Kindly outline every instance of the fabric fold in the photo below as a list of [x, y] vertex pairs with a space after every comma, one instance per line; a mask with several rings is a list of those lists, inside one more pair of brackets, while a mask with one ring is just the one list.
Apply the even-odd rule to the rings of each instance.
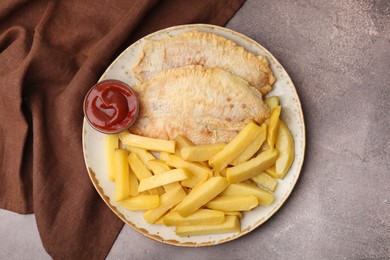
[[130, 44], [144, 35], [169, 26], [191, 23], [210, 23], [223, 26], [239, 8], [244, 0], [219, 1], [203, 0], [199, 1], [179, 0], [166, 1], [148, 0], [126, 1], [45, 1], [3, 1], [0, 5], [0, 29], [0, 104], [2, 111], [0, 115], [0, 179], [0, 208], [20, 213], [34, 213], [42, 243], [47, 252], [54, 258], [105, 258], [123, 225], [122, 221], [114, 215], [99, 196], [89, 179], [84, 162], [81, 141], [83, 116], [82, 103], [85, 95], [90, 87], [95, 84], [108, 65]]

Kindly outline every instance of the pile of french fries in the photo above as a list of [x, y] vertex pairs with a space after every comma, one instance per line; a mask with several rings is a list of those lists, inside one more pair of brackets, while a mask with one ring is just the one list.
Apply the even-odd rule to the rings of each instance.
[[[115, 193], [114, 197], [120, 206], [129, 210], [143, 210], [145, 221], [151, 224], [161, 224], [175, 227], [175, 233], [179, 236], [187, 236], [236, 232], [240, 232], [240, 219], [244, 216], [243, 212], [251, 210], [259, 206], [269, 206], [274, 200], [273, 193], [277, 185], [277, 179], [283, 179], [291, 166], [294, 156], [294, 146], [291, 134], [284, 122], [280, 118], [281, 108], [278, 97], [271, 97], [265, 101], [272, 111], [269, 119], [260, 126], [254, 123], [248, 123], [229, 144], [219, 143], [204, 145], [195, 145], [184, 136], [180, 135], [173, 140], [153, 139], [132, 134], [126, 131], [119, 134], [107, 135], [105, 151], [108, 168], [108, 178], [115, 182]], [[157, 160], [154, 154], [159, 155]]]

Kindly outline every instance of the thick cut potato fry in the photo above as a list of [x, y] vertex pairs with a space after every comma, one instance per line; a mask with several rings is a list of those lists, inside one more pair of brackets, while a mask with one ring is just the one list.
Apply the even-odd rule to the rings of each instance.
[[209, 176], [208, 177], [212, 176], [212, 170], [208, 168], [195, 162], [190, 162], [186, 161], [180, 157], [175, 155], [171, 154], [166, 162], [167, 164], [168, 165], [177, 168], [183, 168], [187, 170], [194, 176], [202, 180], [205, 176]]
[[129, 166], [129, 175], [130, 189], [129, 194], [130, 192], [130, 196], [135, 196], [139, 194], [138, 192], [138, 188], [139, 182], [136, 176]]
[[172, 212], [167, 214], [163, 219], [163, 223], [167, 226], [173, 226], [194, 225], [206, 225], [219, 224], [225, 221], [225, 213], [221, 211], [216, 210], [204, 209], [200, 209], [195, 212], [187, 217], [183, 217], [179, 214], [176, 212]]
[[258, 206], [259, 205], [257, 197], [253, 195], [241, 195], [239, 196], [218, 196], [212, 200], [208, 202], [205, 206], [210, 209], [218, 210], [223, 211], [248, 211]]
[[194, 145], [187, 137], [186, 137], [182, 135], [177, 135], [174, 139], [175, 143], [176, 141], [175, 151], [175, 155], [180, 156], [181, 156], [181, 149], [185, 147], [195, 146]]
[[264, 171], [267, 174], [276, 179], [282, 179], [283, 175], [281, 174], [276, 173], [276, 169], [275, 165], [274, 165], [270, 167]]
[[277, 96], [273, 96], [268, 98], [265, 100], [265, 104], [266, 103], [270, 110], [271, 111], [276, 107], [280, 105], [279, 98]]
[[237, 216], [226, 216], [224, 222], [220, 224], [208, 225], [201, 225], [181, 226], [177, 226], [175, 230], [176, 235], [181, 236], [191, 236], [200, 235], [217, 234], [226, 233], [239, 232], [240, 230], [240, 222]]
[[201, 145], [194, 146], [184, 147], [181, 149], [181, 153], [180, 153], [182, 158], [188, 161], [198, 161], [200, 162], [207, 161], [218, 152], [222, 150], [226, 145], [225, 143], [217, 143], [213, 144]]
[[236, 183], [246, 180], [253, 177], [262, 172], [274, 164], [275, 164], [278, 154], [278, 150], [267, 150], [256, 157], [248, 161], [236, 166], [227, 169], [227, 178], [229, 182]]
[[241, 212], [237, 211], [228, 211], [224, 212], [225, 214], [225, 216], [236, 216], [240, 219], [244, 218], [243, 217], [243, 214]]
[[171, 167], [167, 165], [164, 161], [155, 159], [156, 160], [151, 160], [146, 163], [146, 165], [154, 174], [158, 174], [171, 170]]
[[186, 217], [193, 213], [208, 202], [217, 196], [228, 186], [228, 182], [226, 178], [222, 177], [212, 177], [205, 182], [194, 188], [182, 201], [177, 208], [177, 211], [181, 216]]
[[[147, 162], [146, 166], [156, 175], [166, 172], [172, 169], [171, 168], [171, 167], [167, 165], [164, 161], [158, 160], [151, 160]], [[164, 190], [167, 191], [175, 188], [179, 188], [180, 186], [180, 184], [176, 182], [168, 184], [164, 185], [163, 186]]]
[[139, 184], [138, 191], [140, 192], [158, 187], [171, 183], [184, 180], [190, 177], [191, 175], [184, 169], [178, 168], [180, 169], [175, 169], [152, 176], [142, 179], [141, 179]]
[[173, 189], [168, 191], [160, 196], [160, 205], [156, 208], [148, 210], [144, 212], [144, 219], [150, 224], [152, 224], [156, 221], [169, 210], [182, 201], [186, 194], [186, 193], [181, 186], [177, 189]]
[[250, 159], [260, 148], [266, 139], [267, 130], [267, 126], [264, 122], [261, 126], [262, 130], [260, 133], [250, 145], [236, 158], [230, 163], [231, 165], [236, 166]]
[[256, 185], [255, 184], [243, 183], [231, 183], [221, 194], [221, 195], [228, 196], [252, 195], [256, 196], [259, 202], [259, 205], [266, 206], [270, 205], [272, 203], [274, 199], [274, 195], [271, 193], [265, 190], [260, 188]]
[[130, 187], [129, 170], [129, 166], [127, 161], [128, 151], [120, 149], [118, 149], [114, 151], [115, 172], [116, 170], [115, 179], [115, 196], [114, 196], [116, 201], [119, 201], [124, 199], [130, 197]]
[[187, 179], [180, 182], [180, 183], [183, 187], [192, 188], [193, 188], [199, 184], [202, 183], [207, 180], [208, 177], [206, 175], [205, 178], [201, 179], [196, 177], [197, 176], [191, 176], [191, 177]]
[[107, 134], [105, 137], [105, 158], [107, 166], [108, 173], [108, 177], [111, 181], [115, 181], [115, 171], [114, 152], [117, 148], [118, 150], [119, 142], [119, 135], [117, 134]]
[[275, 146], [275, 142], [278, 134], [279, 126], [279, 119], [281, 111], [281, 106], [276, 106], [272, 111], [271, 115], [269, 119], [269, 125], [267, 129], [267, 142], [272, 151], [273, 150]]
[[280, 119], [279, 131], [278, 136], [276, 142], [276, 147], [279, 151], [279, 155], [277, 160], [276, 161], [275, 166], [276, 174], [280, 176], [282, 180], [283, 179], [287, 173], [293, 162], [295, 154], [294, 142], [291, 134], [288, 128], [285, 123], [281, 120]]
[[132, 210], [147, 210], [155, 208], [159, 206], [160, 200], [160, 199], [158, 195], [144, 195], [140, 194], [140, 195], [133, 197], [128, 198], [118, 202], [121, 206], [127, 209]]
[[[143, 179], [153, 176], [153, 175], [147, 167], [145, 166], [136, 153], [131, 153], [128, 157], [128, 162], [130, 166], [130, 167], [136, 176], [139, 181], [140, 181]], [[148, 193], [152, 195], [160, 194], [158, 190], [156, 189], [150, 189], [149, 188]]]
[[137, 154], [137, 155], [142, 162], [146, 165], [146, 163], [150, 160], [154, 160], [156, 159], [152, 153], [144, 149], [130, 146], [126, 146], [126, 149], [133, 153]]
[[170, 153], [166, 152], [160, 152], [159, 158], [161, 158], [159, 159], [165, 162], [168, 160]]
[[248, 147], [259, 134], [261, 132], [262, 128], [254, 123], [248, 123], [238, 134], [238, 135], [233, 138], [221, 151], [216, 154], [209, 160], [209, 164], [214, 170], [219, 171], [226, 167]]
[[275, 189], [277, 185], [277, 181], [269, 175], [264, 172], [263, 172], [251, 178], [252, 180], [261, 186], [273, 192]]
[[132, 134], [128, 131], [124, 131], [119, 134], [119, 137], [122, 142], [125, 146], [131, 146], [148, 150], [163, 152], [173, 153], [175, 150], [175, 141], [165, 140], [159, 139], [155, 139], [141, 136]]

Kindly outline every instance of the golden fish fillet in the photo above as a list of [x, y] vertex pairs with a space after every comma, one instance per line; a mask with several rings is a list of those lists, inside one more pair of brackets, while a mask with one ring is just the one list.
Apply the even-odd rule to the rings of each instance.
[[170, 69], [158, 74], [148, 82], [134, 86], [140, 105], [139, 115], [135, 124], [129, 129], [132, 133], [153, 138], [168, 139], [174, 139], [178, 134], [182, 134], [196, 144], [208, 144], [218, 142], [228, 142], [248, 123], [252, 121], [259, 124], [269, 117], [269, 109], [263, 101], [261, 93], [251, 86], [241, 78], [220, 68], [207, 68], [195, 65]]
[[133, 73], [139, 81], [143, 82], [147, 81], [160, 72], [170, 68], [192, 65], [201, 65], [207, 67], [220, 67], [246, 80], [252, 86], [257, 88], [264, 95], [271, 91], [275, 79], [268, 62], [266, 58], [262, 56], [257, 56], [247, 51], [242, 47], [230, 40], [215, 34], [197, 31], [191, 31], [175, 36], [156, 41], [146, 40], [143, 50], [139, 59], [133, 69]]

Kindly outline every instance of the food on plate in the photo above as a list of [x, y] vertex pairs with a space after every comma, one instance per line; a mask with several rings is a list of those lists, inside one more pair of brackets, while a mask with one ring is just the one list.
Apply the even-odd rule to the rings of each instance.
[[220, 195], [231, 196], [252, 195], [256, 196], [258, 199], [259, 204], [264, 206], [268, 206], [274, 201], [274, 197], [273, 194], [261, 188], [254, 184], [243, 182], [239, 183], [231, 183]]
[[137, 120], [132, 126], [116, 135], [106, 136], [105, 147], [108, 177], [115, 185], [113, 196], [119, 206], [128, 210], [143, 210], [143, 218], [148, 223], [175, 227], [176, 236], [186, 236], [239, 232], [241, 228], [240, 220], [250, 211], [258, 207], [266, 207], [272, 204], [275, 198], [274, 192], [279, 180], [285, 177], [294, 159], [294, 144], [291, 133], [282, 119], [282, 107], [277, 96], [262, 98], [272, 89], [275, 79], [266, 58], [252, 54], [231, 41], [215, 34], [194, 31], [155, 41], [146, 40], [139, 60], [133, 68], [133, 72], [140, 82], [132, 87], [139, 103]]
[[212, 200], [208, 202], [205, 206], [210, 209], [232, 212], [230, 211], [248, 211], [258, 206], [258, 200], [256, 196], [252, 195], [240, 195], [236, 196], [218, 196]]
[[[138, 192], [140, 192], [140, 182], [144, 179], [150, 177], [154, 176], [153, 175], [150, 171], [145, 165], [139, 158], [137, 154], [133, 153], [129, 153], [131, 154], [128, 157], [128, 163], [131, 169], [137, 178], [139, 182], [138, 188]], [[153, 195], [163, 193], [158, 191], [157, 186], [156, 189], [151, 189], [153, 188], [148, 189], [148, 194]]]
[[219, 67], [236, 75], [247, 81], [250, 85], [259, 89], [261, 93], [265, 95], [272, 90], [272, 86], [275, 81], [275, 79], [266, 58], [260, 55], [254, 55], [232, 41], [215, 34], [198, 31], [191, 31], [175, 36], [165, 38], [157, 41], [145, 40], [145, 44], [139, 59], [133, 69], [134, 76], [143, 83], [151, 79], [160, 72], [173, 68], [191, 65], [201, 65], [205, 67]]
[[278, 151], [274, 149], [274, 150], [269, 149], [269, 150], [263, 152], [254, 158], [241, 164], [232, 167], [227, 169], [226, 175], [228, 180], [232, 183], [236, 183], [244, 181], [253, 177], [270, 167], [275, 163], [278, 157]]
[[[136, 193], [127, 192], [118, 199], [118, 204], [128, 210], [144, 210], [144, 220], [151, 224], [160, 224], [176, 227], [175, 232], [180, 236], [187, 234], [196, 235], [239, 231], [240, 225], [239, 220], [244, 217], [242, 212], [249, 211], [259, 206], [269, 206], [274, 200], [273, 192], [278, 182], [267, 173], [271, 171], [277, 176], [275, 165], [278, 158], [283, 167], [290, 167], [291, 144], [284, 128], [285, 124], [281, 120], [279, 126], [284, 130], [279, 131], [274, 149], [269, 148], [256, 155], [256, 149], [252, 149], [249, 160], [243, 161], [234, 166], [229, 165], [230, 158], [228, 154], [236, 154], [231, 158], [235, 159], [247, 153], [253, 142], [253, 136], [266, 140], [267, 134], [265, 123], [260, 126], [252, 122], [247, 124], [229, 143], [221, 145], [220, 149], [208, 162], [209, 167], [194, 161], [189, 161], [176, 154], [176, 148], [181, 150], [181, 154], [185, 148], [195, 149], [199, 147], [204, 151], [220, 144], [194, 146], [190, 141], [186, 141], [179, 145], [174, 141], [175, 150], [170, 152], [159, 152], [167, 155], [166, 161], [159, 160], [149, 151], [139, 148], [135, 149], [127, 144], [125, 148], [129, 151], [118, 148], [113, 152], [121, 156], [114, 157], [116, 176], [115, 180], [116, 194], [124, 187], [132, 186], [137, 187]], [[222, 169], [217, 171], [221, 166], [212, 163], [213, 158], [220, 152], [221, 161], [228, 160], [222, 164]], [[183, 141], [188, 139], [182, 136], [174, 139]], [[278, 148], [282, 150], [286, 155], [279, 156]], [[148, 138], [149, 143], [155, 139]], [[107, 148], [106, 153], [112, 153]], [[134, 175], [134, 179], [129, 178]], [[225, 152], [221, 153], [227, 147]]]
[[276, 96], [272, 96], [267, 98], [266, 97], [265, 102], [271, 111], [276, 107], [280, 105], [280, 102], [278, 97]]
[[152, 224], [156, 221], [168, 211], [183, 200], [183, 198], [187, 195], [183, 188], [180, 185], [180, 187], [170, 190], [160, 196], [160, 203], [158, 207], [151, 209], [148, 210], [144, 212], [144, 218], [148, 223]]
[[273, 192], [275, 189], [277, 185], [277, 181], [272, 177], [266, 173], [264, 172], [263, 172], [259, 174], [251, 178], [251, 179], [259, 185]]
[[240, 230], [240, 222], [238, 217], [236, 216], [225, 216], [225, 218], [224, 222], [220, 224], [206, 225], [195, 225], [181, 226], [177, 226], [175, 230], [176, 235], [181, 236], [191, 236], [198, 235], [217, 234], [224, 233], [239, 232]]
[[130, 192], [130, 187], [129, 166], [127, 161], [128, 151], [126, 150], [121, 149], [117, 149], [113, 151], [114, 156], [113, 156], [115, 168], [115, 200], [118, 201], [122, 200], [129, 197], [131, 195]]
[[295, 155], [294, 148], [294, 142], [291, 134], [290, 131], [286, 125], [282, 120], [280, 120], [278, 136], [276, 142], [276, 147], [279, 151], [279, 156], [275, 164], [275, 168], [276, 174], [277, 175], [282, 179], [283, 179], [291, 166], [292, 163]]
[[274, 149], [276, 138], [278, 134], [279, 126], [279, 119], [281, 111], [281, 106], [276, 106], [272, 111], [269, 121], [269, 124], [267, 130], [268, 131], [267, 136], [267, 142], [270, 148], [273, 149]]
[[168, 213], [167, 215], [163, 217], [163, 223], [167, 226], [176, 226], [199, 225], [204, 225], [219, 224], [225, 221], [225, 213], [221, 211], [208, 209], [199, 209], [189, 216], [185, 217], [182, 216], [176, 211]]
[[200, 162], [207, 161], [212, 157], [218, 152], [222, 150], [225, 146], [227, 144], [223, 143], [217, 143], [213, 144], [199, 145], [195, 146], [183, 147], [180, 154], [182, 158], [188, 161], [196, 161]]
[[195, 162], [189, 162], [178, 156], [171, 154], [166, 162], [167, 165], [178, 168], [183, 168], [189, 171], [193, 176], [201, 179], [205, 177], [209, 177], [212, 176], [212, 170], [202, 165]]
[[178, 206], [176, 210], [181, 216], [186, 217], [190, 215], [221, 193], [229, 184], [226, 178], [222, 177], [211, 177], [210, 179], [196, 187], [188, 194]]
[[223, 169], [241, 154], [254, 140], [258, 136], [262, 130], [262, 128], [254, 123], [249, 123], [219, 152], [212, 157], [209, 161], [209, 164], [214, 170], [219, 171]]
[[111, 134], [120, 132], [130, 127], [136, 120], [138, 112], [138, 101], [132, 89], [126, 84], [120, 81], [114, 80], [106, 80], [98, 83], [89, 90], [84, 100], [83, 108], [85, 117], [90, 125], [95, 129], [103, 133]]
[[118, 202], [121, 206], [127, 209], [132, 210], [147, 210], [155, 208], [159, 206], [160, 202], [160, 197], [157, 195], [149, 195], [139, 194], [139, 195], [122, 200]]
[[161, 173], [160, 174], [151, 176], [140, 180], [138, 191], [140, 192], [156, 188], [165, 185], [179, 181], [181, 181], [189, 178], [190, 174], [184, 169], [178, 168], [180, 169], [175, 169]]
[[118, 134], [111, 134], [105, 136], [105, 158], [107, 166], [108, 176], [111, 181], [115, 181], [115, 168], [116, 168], [114, 164], [114, 152], [117, 148], [118, 150], [119, 142], [119, 138]]
[[173, 153], [175, 149], [175, 143], [174, 141], [166, 140], [160, 140], [149, 138], [142, 136], [132, 134], [128, 131], [124, 131], [119, 134], [119, 137], [122, 143], [127, 146], [132, 146], [140, 148], [147, 150], [160, 151], [171, 153]]
[[265, 140], [266, 138], [267, 125], [264, 123], [259, 126], [262, 128], [261, 132], [256, 136], [252, 143], [249, 144], [242, 153], [233, 160], [230, 164], [231, 165], [235, 166], [244, 162], [250, 159], [255, 154], [256, 154]]
[[201, 66], [188, 66], [186, 67], [175, 68], [159, 73], [149, 81], [139, 85], [134, 86], [140, 105], [140, 109], [137, 121], [129, 130], [131, 133], [152, 138], [172, 140], [179, 135], [184, 135], [195, 144], [208, 144], [220, 142], [228, 143], [246, 124], [252, 121], [260, 125], [269, 116], [270, 112], [259, 91], [249, 85], [246, 81], [235, 75], [219, 68], [205, 68]]

